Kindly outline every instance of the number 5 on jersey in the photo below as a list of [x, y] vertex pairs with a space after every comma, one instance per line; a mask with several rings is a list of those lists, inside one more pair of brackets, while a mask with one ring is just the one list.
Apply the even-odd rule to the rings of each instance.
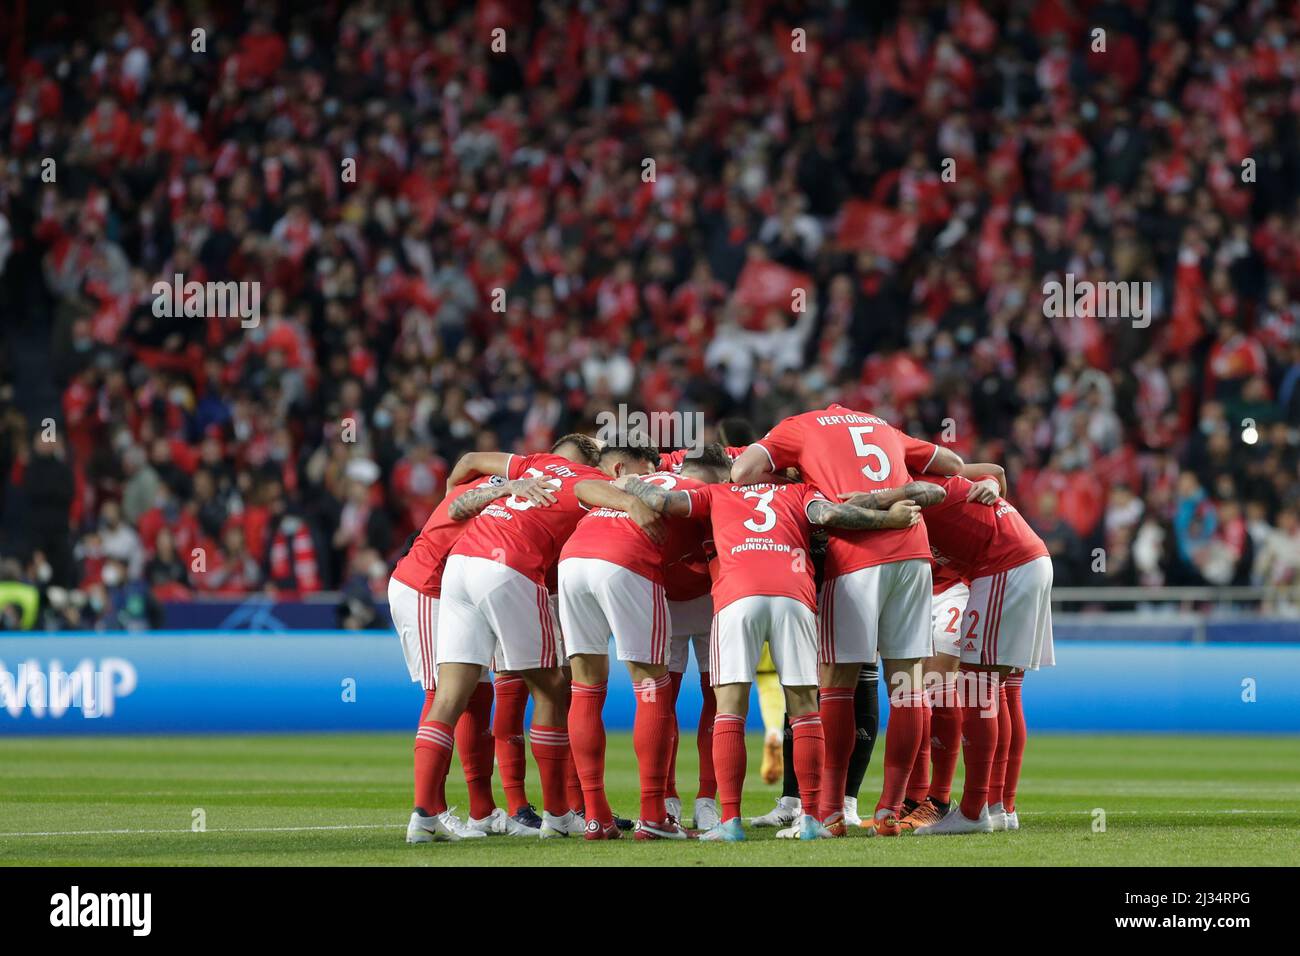
[[875, 444], [865, 442], [863, 436], [874, 431], [874, 426], [870, 425], [849, 427], [849, 431], [852, 438], [857, 456], [861, 458], [874, 458], [879, 464], [873, 467], [871, 461], [861, 467], [861, 473], [871, 481], [880, 482], [887, 480], [891, 472], [891, 466], [889, 458], [881, 447]]

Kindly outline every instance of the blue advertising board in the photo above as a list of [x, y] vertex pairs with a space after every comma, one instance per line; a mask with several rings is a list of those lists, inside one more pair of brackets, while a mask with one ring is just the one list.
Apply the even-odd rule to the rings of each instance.
[[[269, 634], [194, 632], [189, 633], [0, 635], [0, 734], [99, 734], [412, 730], [423, 699], [418, 686], [410, 682], [395, 635], [389, 633], [324, 631]], [[1058, 666], [1027, 675], [1024, 688], [1026, 717], [1034, 730], [1250, 733], [1300, 733], [1300, 644], [1191, 644], [1063, 641], [1057, 644]], [[629, 729], [632, 723], [634, 695], [624, 668], [613, 667], [605, 716], [610, 729]], [[678, 714], [685, 727], [694, 724], [702, 701], [694, 661], [683, 682]], [[757, 727], [757, 706], [751, 707], [751, 725]]]

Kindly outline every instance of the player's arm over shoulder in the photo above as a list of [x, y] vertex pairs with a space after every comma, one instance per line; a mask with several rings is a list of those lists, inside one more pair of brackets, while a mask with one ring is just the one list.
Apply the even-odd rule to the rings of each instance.
[[912, 474], [926, 474], [940, 476], [952, 476], [960, 473], [964, 463], [960, 456], [951, 449], [939, 444], [915, 438], [899, 429], [895, 429], [903, 445], [906, 463]]
[[503, 497], [515, 496], [530, 502], [535, 506], [546, 507], [555, 502], [555, 496], [552, 488], [546, 481], [532, 478], [524, 478], [490, 484], [467, 490], [456, 497], [449, 506], [448, 515], [453, 521], [463, 521], [478, 514], [492, 502]]
[[773, 476], [773, 466], [772, 461], [763, 445], [756, 443], [747, 447], [735, 460], [732, 464], [730, 479], [732, 483], [740, 485], [759, 483], [771, 483]]
[[494, 475], [508, 479], [511, 461], [516, 456], [503, 452], [469, 452], [460, 457], [448, 478], [447, 483], [448, 487], [455, 487], [464, 482], [473, 478]]
[[887, 510], [899, 501], [909, 500], [917, 506], [922, 508], [931, 507], [943, 502], [946, 497], [946, 491], [942, 484], [929, 480], [913, 480], [898, 488], [881, 490], [868, 493], [844, 493], [839, 496], [845, 503], [868, 509], [880, 509]]
[[1004, 467], [995, 463], [988, 462], [984, 463], [965, 463], [960, 471], [962, 476], [974, 482], [986, 478], [991, 478], [997, 481], [999, 494], [1003, 497], [1007, 496], [1008, 486]]
[[784, 479], [774, 477], [790, 467], [797, 465], [799, 450], [802, 446], [803, 424], [797, 416], [793, 416], [778, 423], [760, 440], [749, 445], [733, 462], [730, 481], [734, 484], [777, 483]]
[[808, 503], [807, 512], [809, 520], [814, 525], [851, 530], [873, 530], [909, 528], [920, 520], [920, 508], [911, 500], [898, 500], [886, 509], [867, 508], [849, 503], [833, 503], [819, 496]]
[[691, 512], [691, 498], [687, 491], [671, 491], [652, 483], [643, 481], [633, 476], [624, 476], [613, 483], [660, 514], [676, 517], [687, 517]]

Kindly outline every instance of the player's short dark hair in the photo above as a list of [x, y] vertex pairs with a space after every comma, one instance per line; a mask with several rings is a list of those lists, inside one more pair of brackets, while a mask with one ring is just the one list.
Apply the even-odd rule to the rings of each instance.
[[657, 470], [661, 457], [659, 449], [650, 443], [644, 436], [634, 433], [607, 444], [601, 449], [600, 458], [601, 464], [610, 459], [618, 459], [626, 461], [640, 461], [648, 463]]
[[601, 449], [597, 442], [589, 436], [579, 433], [571, 433], [563, 436], [554, 443], [551, 449], [552, 454], [558, 453], [560, 449], [566, 445], [573, 445], [582, 458], [582, 463], [595, 468], [600, 463]]
[[744, 446], [754, 443], [757, 439], [757, 434], [755, 428], [749, 420], [739, 417], [723, 418], [718, 425], [718, 431], [722, 444], [734, 447]]
[[732, 462], [721, 443], [714, 442], [703, 445], [695, 454], [688, 455], [682, 462], [682, 472], [689, 477], [695, 477], [701, 480], [723, 481], [729, 478]]

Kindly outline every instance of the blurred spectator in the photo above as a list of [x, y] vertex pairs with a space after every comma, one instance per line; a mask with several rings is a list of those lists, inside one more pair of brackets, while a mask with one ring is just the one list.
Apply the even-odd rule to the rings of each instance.
[[229, 525], [223, 533], [220, 546], [206, 554], [204, 565], [191, 576], [198, 590], [211, 594], [226, 596], [238, 596], [259, 590], [264, 577], [259, 564], [247, 549], [243, 529], [237, 525]]
[[153, 554], [145, 565], [144, 578], [153, 595], [161, 601], [188, 600], [192, 594], [186, 564], [177, 553], [171, 532], [165, 528], [161, 528], [157, 535]]

